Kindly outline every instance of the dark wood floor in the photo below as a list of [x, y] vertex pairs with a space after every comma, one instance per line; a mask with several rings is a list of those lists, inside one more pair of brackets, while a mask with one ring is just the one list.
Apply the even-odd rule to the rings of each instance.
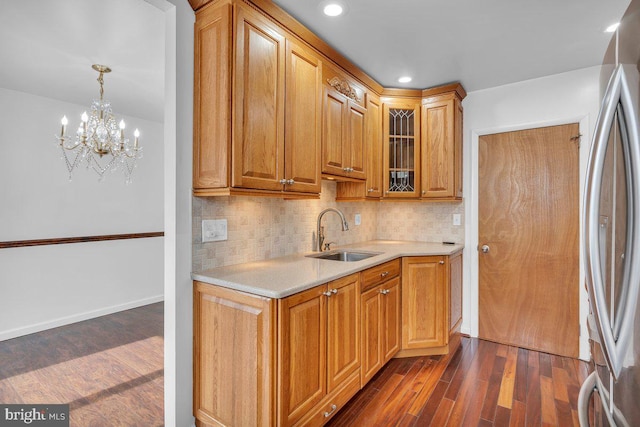
[[479, 426], [579, 426], [576, 408], [579, 389], [588, 372], [588, 364], [582, 361], [511, 347], [477, 339], [463, 338], [461, 347], [453, 354], [447, 357], [422, 357], [392, 360], [331, 421], [330, 426]]
[[70, 404], [70, 426], [84, 427], [129, 426], [160, 426], [164, 424], [163, 351], [163, 303], [158, 303], [26, 336], [0, 342], [0, 403]]

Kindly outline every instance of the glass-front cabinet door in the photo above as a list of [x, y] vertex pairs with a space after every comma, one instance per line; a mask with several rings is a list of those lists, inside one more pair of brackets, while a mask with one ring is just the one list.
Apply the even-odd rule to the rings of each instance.
[[384, 176], [384, 197], [393, 198], [406, 198], [419, 197], [420, 169], [420, 100], [413, 102], [399, 102], [385, 103], [383, 113], [383, 129], [384, 135], [383, 140], [384, 148], [383, 152]]

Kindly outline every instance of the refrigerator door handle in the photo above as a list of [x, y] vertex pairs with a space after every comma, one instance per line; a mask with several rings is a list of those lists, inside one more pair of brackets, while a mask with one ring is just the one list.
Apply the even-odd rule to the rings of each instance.
[[[623, 360], [633, 334], [633, 324], [636, 308], [640, 278], [640, 229], [636, 219], [640, 212], [640, 139], [638, 133], [637, 105], [634, 99], [623, 66], [618, 64], [610, 80], [597, 121], [587, 171], [584, 212], [585, 225], [584, 230], [586, 274], [591, 305], [607, 365], [615, 379], [620, 374]], [[603, 269], [600, 255], [601, 251], [600, 232], [600, 202], [606, 153], [609, 137], [616, 115], [616, 111], [622, 112], [621, 123], [626, 129], [626, 135], [622, 138], [629, 165], [626, 169], [629, 175], [627, 184], [631, 187], [627, 193], [628, 201], [627, 246], [625, 256], [625, 271], [622, 285], [626, 300], [621, 307], [616, 320], [612, 320], [607, 306]]]
[[578, 397], [577, 408], [578, 415], [579, 419], [579, 423], [581, 427], [589, 427], [589, 413], [588, 415], [589, 402], [592, 395], [596, 388], [596, 373], [592, 372], [586, 379], [583, 383], [580, 389]]

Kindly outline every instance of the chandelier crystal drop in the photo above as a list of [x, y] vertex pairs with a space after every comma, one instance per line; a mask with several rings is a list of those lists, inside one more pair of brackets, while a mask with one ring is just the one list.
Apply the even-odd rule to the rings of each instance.
[[113, 115], [110, 102], [103, 99], [103, 75], [112, 71], [108, 66], [95, 64], [91, 67], [99, 73], [98, 81], [100, 85], [100, 99], [93, 101], [89, 115], [85, 111], [81, 117], [81, 122], [75, 134], [67, 136], [66, 131], [68, 120], [66, 116], [62, 117], [60, 135], [56, 135], [57, 143], [61, 150], [63, 159], [69, 173], [69, 180], [71, 180], [73, 172], [79, 164], [85, 163], [87, 169], [93, 169], [102, 181], [107, 171], [123, 171], [126, 184], [131, 182], [133, 173], [138, 159], [142, 158], [142, 149], [139, 145], [140, 132], [135, 128], [133, 141], [125, 137], [125, 124], [123, 120], [117, 121]]

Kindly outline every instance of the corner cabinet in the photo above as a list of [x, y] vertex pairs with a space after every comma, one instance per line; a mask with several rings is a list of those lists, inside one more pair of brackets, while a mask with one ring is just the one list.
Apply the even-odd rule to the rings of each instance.
[[193, 187], [195, 196], [227, 195], [232, 194], [294, 195], [316, 194], [320, 192], [321, 92], [322, 65], [320, 59], [308, 48], [261, 13], [240, 2], [223, 2], [208, 4], [196, 13], [195, 37], [194, 120], [194, 164]]
[[383, 167], [384, 197], [397, 198], [419, 198], [420, 170], [420, 101], [395, 101], [391, 103], [383, 103]]
[[404, 257], [402, 267], [402, 345], [398, 357], [403, 357], [440, 354], [445, 354], [455, 349], [459, 344], [460, 339], [459, 332], [461, 323], [462, 291], [462, 251], [450, 256]]

